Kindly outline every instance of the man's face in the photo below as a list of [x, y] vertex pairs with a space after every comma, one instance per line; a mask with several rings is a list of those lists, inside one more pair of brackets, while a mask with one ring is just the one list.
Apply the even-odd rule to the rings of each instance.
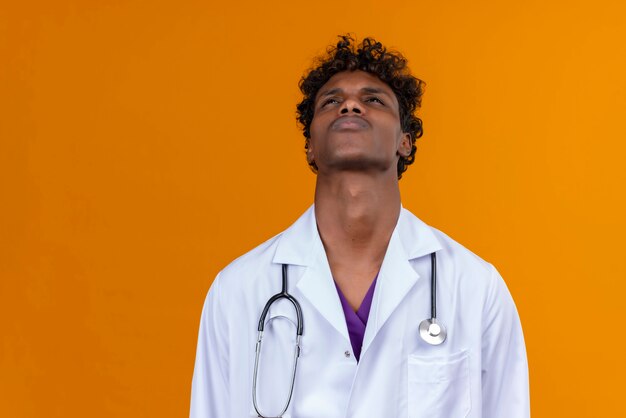
[[402, 132], [399, 116], [399, 106], [395, 95], [389, 86], [372, 74], [358, 70], [335, 74], [319, 91], [315, 100], [315, 112], [310, 128], [310, 145], [307, 156], [310, 162], [314, 161], [320, 173], [349, 170], [354, 171], [391, 171], [397, 176], [397, 163], [399, 156], [408, 156], [411, 151], [410, 134]]

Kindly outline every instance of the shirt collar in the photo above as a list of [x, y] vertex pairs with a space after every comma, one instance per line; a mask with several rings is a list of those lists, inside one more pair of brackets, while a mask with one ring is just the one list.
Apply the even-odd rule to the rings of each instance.
[[[314, 261], [315, 251], [322, 244], [317, 227], [314, 206], [312, 204], [299, 219], [280, 235], [273, 263], [308, 266]], [[400, 214], [394, 233], [398, 236], [407, 260], [411, 260], [441, 249], [442, 245], [430, 227], [402, 206]]]

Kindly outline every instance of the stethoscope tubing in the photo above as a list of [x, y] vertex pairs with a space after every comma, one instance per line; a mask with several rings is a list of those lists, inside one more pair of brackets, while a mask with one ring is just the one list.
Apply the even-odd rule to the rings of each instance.
[[436, 298], [437, 276], [437, 271], [436, 254], [434, 251], [431, 255], [431, 319], [436, 319], [436, 302], [437, 304]]
[[297, 336], [303, 336], [303, 316], [301, 307], [298, 301], [293, 296], [288, 293], [288, 287], [287, 264], [282, 264], [282, 289], [280, 293], [274, 295], [269, 299], [264, 308], [259, 319], [258, 328], [259, 333], [264, 331], [265, 321], [270, 308], [273, 303], [280, 299], [287, 299], [293, 306], [295, 310], [297, 318], [296, 327], [297, 325]]

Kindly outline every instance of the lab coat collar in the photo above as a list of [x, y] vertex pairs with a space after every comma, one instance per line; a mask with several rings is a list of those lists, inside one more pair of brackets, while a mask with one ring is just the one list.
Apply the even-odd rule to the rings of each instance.
[[[418, 280], [419, 276], [411, 266], [410, 261], [441, 249], [441, 244], [430, 228], [406, 209], [401, 208], [399, 219], [393, 232], [379, 273], [362, 348], [362, 357], [378, 331]], [[318, 232], [313, 204], [294, 224], [281, 234], [273, 260], [273, 263], [304, 266], [304, 271], [297, 281], [297, 288], [325, 318], [349, 341], [349, 336], [344, 315], [321, 239]]]

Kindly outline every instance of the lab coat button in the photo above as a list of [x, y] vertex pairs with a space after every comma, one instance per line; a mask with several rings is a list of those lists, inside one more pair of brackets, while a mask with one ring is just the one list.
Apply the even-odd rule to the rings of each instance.
[[344, 354], [346, 358], [350, 358], [351, 354], [350, 351], [346, 350], [344, 353]]

